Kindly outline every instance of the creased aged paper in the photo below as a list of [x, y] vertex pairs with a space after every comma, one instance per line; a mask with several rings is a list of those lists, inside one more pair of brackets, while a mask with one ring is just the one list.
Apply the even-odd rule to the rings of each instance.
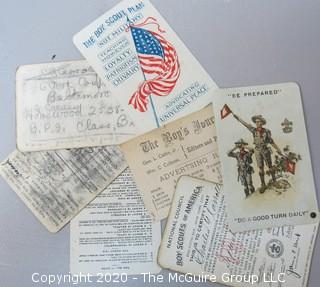
[[114, 146], [102, 147], [53, 151], [22, 153], [17, 150], [10, 154], [7, 159], [0, 164], [0, 174], [29, 208], [42, 224], [51, 232], [56, 232], [60, 229], [67, 223], [88, 203], [93, 199], [127, 167], [123, 155], [118, 147]]
[[[159, 252], [158, 262], [162, 267], [184, 273], [188, 273], [191, 279], [218, 282], [232, 286], [305, 287], [307, 284], [310, 265], [318, 224], [279, 227], [238, 233], [232, 233], [227, 225], [223, 193], [221, 191], [221, 185], [189, 177], [183, 175], [178, 183]], [[193, 278], [191, 274], [198, 275]]]
[[70, 268], [72, 274], [85, 274], [126, 273], [127, 275], [138, 274], [145, 272], [156, 273], [160, 272], [161, 268], [157, 264], [157, 254], [161, 239], [161, 228], [160, 223], [152, 223], [151, 219], [144, 207], [141, 196], [138, 191], [130, 170], [126, 169], [121, 175], [117, 177], [114, 181], [71, 221], [70, 236]]
[[117, 144], [137, 134], [135, 124], [119, 102], [111, 93], [86, 61], [69, 61], [64, 62], [37, 64], [20, 66], [16, 75], [16, 95], [17, 141], [18, 149], [22, 151], [32, 151], [99, 146]]
[[229, 224], [232, 232], [286, 225], [308, 224], [319, 221], [319, 215], [305, 123], [299, 87], [294, 82], [270, 85], [223, 89], [214, 93], [215, 115], [223, 180]]
[[169, 210], [177, 179], [182, 175], [189, 175], [213, 181], [221, 181], [220, 169], [216, 139], [215, 122], [213, 114], [212, 105], [207, 106], [207, 107], [189, 115], [127, 142], [121, 145], [127, 161], [134, 175], [139, 190], [142, 194], [144, 202], [154, 221], [157, 221], [167, 217]]
[[121, 2], [74, 36], [74, 43], [95, 70], [123, 107], [127, 107], [128, 113], [137, 125], [140, 134], [144, 133], [171, 121], [204, 107], [212, 101], [212, 91], [218, 87], [164, 19], [149, 1], [127, 0]]

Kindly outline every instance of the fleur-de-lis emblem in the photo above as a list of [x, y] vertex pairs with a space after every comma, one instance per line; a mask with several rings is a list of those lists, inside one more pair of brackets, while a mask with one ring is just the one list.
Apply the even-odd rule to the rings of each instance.
[[286, 118], [285, 118], [283, 122], [282, 121], [281, 126], [284, 128], [282, 129], [284, 133], [291, 133], [293, 129], [293, 123]]

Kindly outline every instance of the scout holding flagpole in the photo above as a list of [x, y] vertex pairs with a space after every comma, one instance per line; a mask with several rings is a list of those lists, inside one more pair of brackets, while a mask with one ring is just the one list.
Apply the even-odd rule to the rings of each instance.
[[[269, 145], [273, 147], [281, 157], [285, 157], [282, 153], [280, 149], [276, 144], [273, 139], [271, 135], [271, 131], [263, 126], [267, 123], [265, 119], [262, 115], [256, 115], [251, 118], [254, 123], [255, 123], [256, 127], [255, 127], [241, 119], [240, 117], [233, 113], [229, 106], [225, 104], [220, 112], [221, 118], [222, 119], [226, 118], [229, 114], [232, 114], [234, 118], [247, 128], [251, 132], [253, 136], [254, 151], [257, 165], [259, 169], [259, 173], [261, 184], [260, 192], [263, 193], [266, 189], [264, 168], [264, 164], [266, 164], [268, 168], [268, 174], [270, 174], [273, 182], [277, 181], [276, 180], [275, 171], [272, 164], [271, 151]], [[286, 157], [287, 167], [287, 171], [294, 174], [295, 170], [295, 162], [289, 161]]]

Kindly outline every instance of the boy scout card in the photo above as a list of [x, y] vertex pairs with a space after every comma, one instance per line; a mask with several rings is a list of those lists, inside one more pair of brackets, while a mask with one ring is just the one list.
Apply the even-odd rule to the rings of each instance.
[[203, 178], [217, 182], [221, 182], [220, 164], [218, 156], [218, 148], [212, 104], [197, 112], [191, 114], [129, 141], [120, 146], [124, 154], [130, 168], [134, 175], [138, 188], [142, 195], [146, 207], [154, 221], [158, 221], [168, 216], [169, 209], [177, 180], [181, 175], [191, 175], [198, 178]]
[[226, 221], [224, 194], [219, 184], [197, 179], [187, 176], [182, 176], [178, 181], [176, 190], [172, 201], [172, 205], [165, 229], [158, 255], [158, 261], [161, 266], [176, 271], [186, 273], [190, 282], [202, 282], [207, 281], [218, 282], [226, 285], [243, 287], [248, 286], [271, 287], [303, 287], [307, 286], [309, 272], [314, 245], [319, 224], [313, 224], [293, 226], [286, 226], [235, 233], [231, 232]]
[[212, 90], [218, 88], [214, 82], [156, 9], [147, 1], [127, 0], [120, 3], [74, 36], [74, 43], [83, 55], [89, 62], [114, 95], [127, 110], [133, 120], [137, 123], [140, 134], [153, 129], [173, 120], [188, 114], [205, 106], [212, 101]]
[[16, 107], [17, 129], [17, 145], [20, 151], [32, 151], [86, 147], [116, 144], [136, 134], [136, 126], [117, 99], [113, 97], [105, 85], [86, 61], [69, 61], [65, 62], [39, 64], [20, 66], [16, 75]]
[[319, 221], [319, 216], [313, 176], [299, 87], [295, 82], [271, 85], [224, 89], [215, 92], [214, 97], [217, 131], [225, 194], [230, 227], [234, 231], [239, 231], [285, 225], [292, 225], [312, 223]]

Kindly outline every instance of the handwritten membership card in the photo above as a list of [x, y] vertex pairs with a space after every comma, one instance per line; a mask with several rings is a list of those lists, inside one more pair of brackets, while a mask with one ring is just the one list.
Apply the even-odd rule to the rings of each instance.
[[144, 272], [157, 273], [161, 270], [157, 263], [157, 254], [161, 239], [161, 227], [160, 222], [153, 223], [144, 206], [141, 196], [138, 191], [131, 172], [129, 168], [123, 172], [102, 192], [90, 203], [71, 221], [70, 230], [70, 269], [72, 274], [85, 274], [89, 273], [98, 275], [108, 273], [124, 273], [128, 275], [137, 275]]
[[286, 226], [235, 233], [231, 232], [226, 220], [224, 193], [221, 185], [187, 176], [183, 176], [179, 179], [159, 251], [158, 262], [162, 267], [187, 274], [197, 282], [211, 281], [238, 287], [250, 286], [271, 287], [305, 287], [307, 284], [312, 254], [318, 228], [318, 224], [313, 224], [293, 226]]
[[197, 112], [191, 114], [122, 144], [121, 148], [124, 153], [127, 162], [133, 174], [139, 190], [141, 192], [145, 205], [155, 222], [167, 217], [169, 210], [177, 179], [182, 175], [191, 175], [196, 177], [214, 181], [221, 181], [220, 167], [219, 163], [217, 142], [212, 104]]
[[307, 137], [299, 86], [293, 82], [280, 84], [238, 88], [222, 89], [214, 93], [215, 114], [220, 155], [229, 224], [232, 231], [240, 231], [286, 225], [292, 225], [312, 223], [320, 221]]
[[126, 110], [135, 123], [139, 134], [149, 131], [164, 124], [204, 107], [212, 101], [212, 91], [218, 87], [156, 9], [152, 5], [149, 1], [125, 0], [100, 17], [73, 37], [74, 43], [108, 87], [114, 96]]
[[16, 74], [16, 98], [17, 148], [22, 151], [34, 151], [99, 146], [117, 144], [131, 137], [136, 134], [136, 125], [120, 103], [111, 93], [106, 86], [86, 61], [74, 61], [38, 64], [20, 66]]
[[102, 147], [53, 151], [46, 151], [23, 153], [17, 150], [10, 154], [0, 165], [0, 174], [44, 226], [51, 232], [57, 232], [66, 224], [87, 204], [92, 200], [125, 169], [126, 165], [123, 155], [117, 146], [109, 146], [107, 147]]

